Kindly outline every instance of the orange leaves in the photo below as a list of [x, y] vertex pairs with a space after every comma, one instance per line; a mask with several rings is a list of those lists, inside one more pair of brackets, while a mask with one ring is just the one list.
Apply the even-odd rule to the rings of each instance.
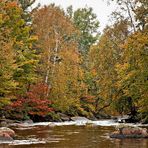
[[74, 102], [78, 102], [78, 97], [80, 94], [80, 89], [81, 89], [79, 84], [78, 79], [81, 80], [82, 76], [82, 70], [80, 66], [80, 57], [81, 59], [78, 49], [78, 43], [76, 37], [77, 31], [72, 23], [60, 8], [52, 5], [47, 6], [49, 7], [45, 7], [38, 10], [33, 14], [34, 16], [33, 29], [34, 27], [34, 34], [38, 36], [37, 46], [41, 57], [40, 60], [41, 65], [39, 65], [39, 72], [41, 75], [41, 77], [48, 85], [49, 81], [52, 86], [52, 88], [51, 92], [49, 96], [54, 103], [58, 110], [64, 111], [69, 109], [70, 105], [72, 105], [76, 103]]
[[11, 107], [15, 109], [18, 108], [22, 109], [20, 108], [22, 108], [24, 103], [24, 99], [20, 99], [10, 104]]
[[7, 9], [11, 9], [17, 7], [18, 7], [17, 2], [14, 1], [12, 2], [7, 3], [5, 8]]

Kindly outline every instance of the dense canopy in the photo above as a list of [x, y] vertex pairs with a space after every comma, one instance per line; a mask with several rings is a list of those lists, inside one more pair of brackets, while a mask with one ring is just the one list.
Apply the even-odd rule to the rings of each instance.
[[92, 8], [87, 7], [78, 9], [74, 11], [71, 5], [66, 11], [54, 4], [42, 7], [37, 7], [32, 10], [30, 8], [36, 0], [13, 0], [9, 1], [5, 0], [0, 0], [0, 109], [1, 115], [5, 115], [7, 118], [23, 120], [25, 119], [42, 120], [49, 118], [54, 120], [58, 119], [58, 113], [63, 113], [72, 116], [78, 115], [90, 118], [94, 118], [101, 114], [115, 115], [124, 114], [130, 114], [134, 121], [139, 121], [148, 122], [148, 32], [148, 3], [144, 0], [109, 0], [110, 2], [115, 1], [119, 6], [119, 12], [112, 12], [113, 23], [105, 28], [101, 35], [99, 31], [99, 21]]

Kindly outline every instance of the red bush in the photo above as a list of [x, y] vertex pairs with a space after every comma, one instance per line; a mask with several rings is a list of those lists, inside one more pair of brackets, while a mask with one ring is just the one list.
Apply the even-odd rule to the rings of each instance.
[[[28, 115], [26, 116], [32, 115], [32, 116], [36, 115], [40, 116], [44, 116], [48, 115], [49, 111], [50, 112], [54, 110], [50, 107], [52, 103], [51, 102], [48, 98], [47, 94], [48, 88], [48, 86], [46, 84], [42, 83], [38, 83], [38, 84], [30, 86], [30, 90], [27, 93], [25, 97], [18, 97], [18, 99], [17, 100], [12, 102], [8, 107], [7, 105], [7, 111], [8, 109], [10, 114], [10, 111], [13, 117], [13, 113], [21, 113], [25, 116]], [[19, 115], [18, 115], [19, 117], [21, 116]]]

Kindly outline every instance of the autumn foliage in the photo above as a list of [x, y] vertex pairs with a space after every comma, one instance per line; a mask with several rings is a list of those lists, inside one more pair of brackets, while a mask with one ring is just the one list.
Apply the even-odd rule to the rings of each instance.
[[71, 5], [66, 11], [59, 7], [52, 4], [48, 6], [38, 7], [31, 10], [31, 7], [35, 0], [0, 0], [0, 116], [4, 114], [6, 117], [16, 119], [35, 119], [36, 117], [40, 120], [52, 114], [55, 117], [59, 112], [73, 116], [78, 115], [80, 116], [93, 117], [103, 111], [107, 114], [133, 114], [133, 108], [136, 113], [138, 118], [148, 122], [148, 80], [148, 35], [147, 2], [143, 0], [108, 0], [108, 2], [116, 2], [121, 12], [113, 12], [112, 17], [113, 22], [110, 26], [106, 26], [101, 35], [98, 30], [99, 24], [97, 17], [93, 12], [93, 8], [80, 8], [74, 11]]
[[47, 115], [48, 115], [49, 112], [53, 111], [53, 108], [51, 106], [51, 102], [48, 98], [46, 94], [47, 90], [48, 90], [48, 86], [46, 84], [42, 83], [37, 83], [39, 84], [32, 85], [31, 84], [30, 89], [27, 93], [26, 96], [19, 96], [17, 100], [13, 101], [13, 102], [5, 108], [8, 110], [9, 110], [9, 114], [13, 114], [13, 116], [16, 115], [16, 118], [22, 118], [31, 116], [35, 116], [35, 115], [43, 117]]

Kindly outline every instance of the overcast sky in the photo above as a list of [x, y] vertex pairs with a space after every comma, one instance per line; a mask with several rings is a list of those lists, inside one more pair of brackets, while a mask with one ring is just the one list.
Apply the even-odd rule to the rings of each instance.
[[100, 26], [99, 30], [102, 31], [105, 26], [109, 23], [109, 17], [108, 17], [111, 13], [114, 9], [115, 11], [115, 5], [113, 3], [110, 5], [108, 5], [106, 1], [108, 0], [37, 0], [37, 3], [40, 3], [42, 5], [48, 5], [52, 3], [56, 3], [55, 4], [60, 6], [65, 9], [69, 6], [72, 5], [74, 9], [75, 11], [75, 9], [85, 7], [85, 6], [92, 7], [94, 11], [95, 14], [96, 12], [99, 22], [100, 22]]

